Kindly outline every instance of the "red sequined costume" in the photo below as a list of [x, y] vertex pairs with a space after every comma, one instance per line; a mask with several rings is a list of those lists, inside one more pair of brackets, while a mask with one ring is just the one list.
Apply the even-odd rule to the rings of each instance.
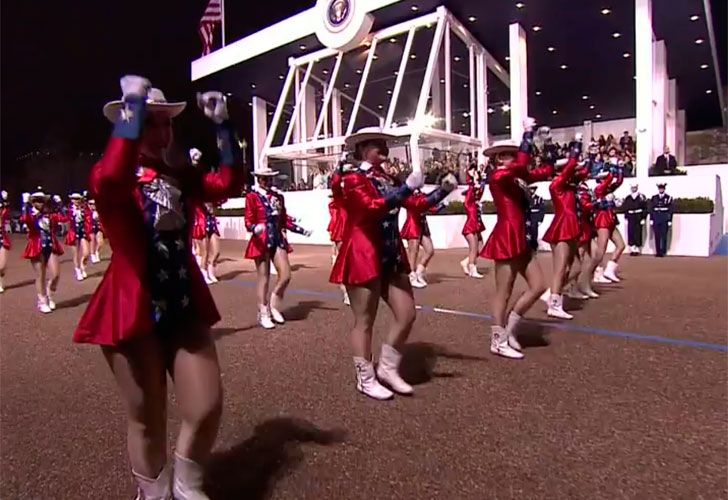
[[[245, 253], [245, 259], [257, 259], [269, 252], [271, 257], [279, 247], [289, 253], [292, 249], [284, 233], [288, 230], [301, 234], [305, 234], [305, 230], [296, 224], [295, 220], [286, 213], [284, 194], [274, 188], [265, 189], [256, 186], [246, 195], [245, 218], [245, 225], [250, 234], [250, 238]], [[262, 223], [266, 228], [259, 234], [254, 233], [255, 227]]]
[[623, 182], [623, 170], [618, 168], [613, 168], [605, 178], [599, 183], [595, 189], [595, 199], [594, 207], [596, 214], [594, 224], [596, 229], [605, 229], [614, 230], [618, 224], [618, 222], [615, 211], [616, 206], [613, 201], [607, 200], [607, 195], [614, 192]]
[[48, 259], [51, 254], [62, 255], [64, 251], [57, 237], [59, 224], [63, 223], [68, 221], [68, 217], [53, 207], [46, 207], [43, 211], [39, 211], [28, 203], [23, 208], [21, 218], [21, 222], [27, 225], [28, 231], [28, 242], [23, 254], [23, 258], [33, 260], [41, 258]]
[[485, 180], [478, 180], [469, 175], [468, 178], [468, 187], [465, 193], [464, 205], [466, 214], [466, 219], [462, 231], [462, 235], [466, 236], [470, 234], [477, 234], [478, 239], [482, 239], [481, 234], [485, 229], [481, 215], [481, 199], [484, 192]]
[[84, 239], [89, 242], [93, 233], [93, 214], [87, 203], [84, 203], [78, 206], [72, 203], [68, 207], [66, 212], [69, 224], [69, 229], [66, 236], [65, 245], [74, 246], [80, 239]]
[[0, 210], [0, 246], [10, 251], [11, 247], [11, 241], [7, 229], [7, 225], [10, 220], [10, 210], [8, 206], [3, 206]]

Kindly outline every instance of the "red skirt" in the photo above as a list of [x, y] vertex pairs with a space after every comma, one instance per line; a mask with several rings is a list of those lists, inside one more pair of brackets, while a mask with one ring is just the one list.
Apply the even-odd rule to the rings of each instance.
[[[36, 259], [40, 257], [42, 252], [41, 242], [40, 238], [36, 239], [30, 239], [27, 244], [22, 256], [25, 259]], [[64, 251], [61, 245], [57, 239], [53, 237], [52, 242], [52, 253], [56, 255], [63, 255]]]
[[525, 229], [525, 222], [503, 219], [499, 219], [485, 245], [479, 255], [484, 258], [494, 260], [509, 260], [517, 257], [531, 250], [527, 243]]
[[555, 244], [562, 241], [568, 241], [577, 240], [581, 235], [581, 227], [575, 213], [564, 213], [562, 214], [556, 214], [551, 224], [542, 239], [548, 243]]
[[485, 227], [483, 223], [480, 215], [472, 215], [468, 214], [464, 226], [462, 230], [462, 235], [466, 236], [470, 234], [479, 234], [485, 231]]
[[403, 240], [418, 240], [423, 236], [423, 231], [420, 223], [408, 217], [401, 230], [400, 235]]
[[581, 245], [588, 244], [595, 235], [595, 230], [592, 221], [589, 219], [582, 219], [580, 223], [581, 229], [581, 233], [579, 237], [579, 244]]
[[337, 215], [336, 217], [332, 217], [329, 224], [328, 228], [327, 228], [330, 235], [330, 241], [334, 242], [338, 242], [342, 241], [343, 237], [344, 228], [345, 222], [343, 217]]
[[[266, 230], [259, 235], [250, 234], [250, 238], [246, 247], [244, 258], [253, 260], [258, 259], [265, 255], [268, 251]], [[281, 235], [280, 244], [280, 248], [283, 248], [288, 253], [292, 253], [292, 248], [285, 237]]]
[[611, 210], [601, 210], [597, 212], [594, 223], [594, 227], [598, 230], [599, 229], [609, 229], [610, 231], [615, 229], [617, 225], [617, 219], [615, 213]]
[[202, 240], [207, 237], [205, 223], [201, 224], [196, 220], [193, 225], [192, 232], [192, 239], [197, 240]]

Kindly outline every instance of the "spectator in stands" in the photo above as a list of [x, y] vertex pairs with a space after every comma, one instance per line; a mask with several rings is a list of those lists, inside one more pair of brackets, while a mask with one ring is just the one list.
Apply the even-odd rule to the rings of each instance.
[[308, 189], [308, 188], [307, 184], [305, 180], [301, 178], [298, 182], [297, 189], [299, 191], [304, 191]]
[[325, 167], [321, 166], [317, 170], [313, 177], [313, 185], [312, 187], [314, 190], [319, 189], [326, 189], [328, 185], [328, 175], [326, 171]]
[[633, 157], [628, 149], [626, 152], [623, 152], [623, 159], [624, 177], [635, 177]]
[[623, 135], [620, 139], [619, 143], [622, 151], [627, 152], [634, 152], [634, 141], [628, 131], [624, 131]]
[[590, 171], [591, 177], [594, 178], [601, 172], [603, 171], [604, 161], [602, 153], [597, 153], [594, 158], [591, 164]]
[[669, 146], [665, 146], [664, 150], [664, 154], [659, 156], [656, 160], [653, 171], [655, 175], [674, 175], [677, 170], [677, 163], [676, 159], [674, 155], [670, 154], [670, 150]]
[[606, 147], [607, 143], [605, 138], [603, 134], [599, 136], [598, 143], [599, 147], [602, 148]]

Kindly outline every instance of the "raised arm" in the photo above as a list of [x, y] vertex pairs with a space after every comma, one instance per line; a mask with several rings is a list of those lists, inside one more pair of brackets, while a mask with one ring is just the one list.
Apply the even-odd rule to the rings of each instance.
[[614, 178], [613, 174], [610, 171], [607, 176], [603, 178], [601, 182], [596, 186], [595, 191], [595, 195], [600, 198], [604, 197], [610, 192], [609, 187], [612, 182]]
[[403, 206], [407, 209], [420, 214], [425, 212], [443, 200], [457, 186], [457, 179], [451, 174], [449, 174], [442, 179], [440, 187], [439, 187], [425, 195], [423, 194], [411, 196], [403, 201]]
[[411, 196], [414, 190], [422, 186], [423, 178], [421, 172], [412, 172], [406, 182], [392, 191], [385, 197], [381, 196], [363, 173], [351, 173], [343, 177], [343, 187], [345, 203], [350, 203], [354, 211], [363, 212], [377, 218], [383, 217], [388, 212], [394, 208], [401, 206], [405, 200]]
[[142, 133], [146, 112], [146, 97], [151, 84], [147, 79], [136, 76], [126, 76], [121, 79], [121, 85], [123, 96], [123, 106], [116, 120], [112, 134], [102, 158], [92, 169], [89, 181], [89, 188], [93, 197], [100, 200], [100, 211], [102, 206], [110, 208], [116, 206], [121, 202], [133, 200], [133, 189], [136, 184], [136, 170], [139, 151], [139, 140]]
[[201, 183], [202, 187], [202, 199], [206, 202], [219, 202], [227, 198], [238, 196], [242, 189], [243, 179], [242, 164], [239, 159], [239, 149], [233, 126], [228, 119], [217, 125], [217, 142], [220, 158], [220, 164], [218, 172], [210, 172], [203, 175]]

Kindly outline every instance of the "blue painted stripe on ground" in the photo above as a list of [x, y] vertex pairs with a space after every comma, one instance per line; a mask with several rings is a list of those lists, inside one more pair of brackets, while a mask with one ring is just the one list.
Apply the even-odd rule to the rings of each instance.
[[[603, 336], [686, 347], [709, 350], [719, 352], [728, 352], [728, 345], [681, 339], [664, 337], [631, 332], [617, 331], [576, 325], [564, 322], [543, 322], [535, 320], [523, 320], [528, 323], [539, 324], [548, 327], [558, 325], [558, 329], [576, 333]], [[417, 309], [428, 314], [449, 314], [457, 316], [473, 318], [492, 322], [493, 316], [485, 314], [424, 305], [416, 305]], [[319, 297], [329, 299], [341, 300], [341, 294], [337, 292], [326, 292], [304, 289], [291, 288], [286, 292], [290, 294]], [[255, 282], [236, 280], [222, 282], [253, 289]]]

